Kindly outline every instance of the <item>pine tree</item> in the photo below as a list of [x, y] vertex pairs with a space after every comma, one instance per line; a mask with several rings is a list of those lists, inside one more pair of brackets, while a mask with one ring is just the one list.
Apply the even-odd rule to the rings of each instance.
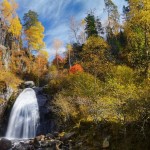
[[98, 30], [97, 32], [96, 21], [94, 15], [91, 13], [89, 13], [85, 19], [86, 23], [85, 32], [86, 30], [87, 37], [89, 37], [95, 35], [93, 36], [98, 36]]
[[23, 18], [24, 22], [24, 26], [25, 30], [27, 30], [32, 26], [37, 25], [35, 24], [39, 21], [38, 18], [38, 14], [35, 12], [31, 10], [29, 10], [28, 13], [25, 13]]

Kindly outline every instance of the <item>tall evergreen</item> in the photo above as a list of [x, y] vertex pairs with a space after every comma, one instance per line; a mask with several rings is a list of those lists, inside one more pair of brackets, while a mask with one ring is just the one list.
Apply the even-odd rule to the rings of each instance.
[[23, 18], [24, 22], [24, 26], [25, 30], [28, 30], [30, 27], [35, 25], [38, 21], [38, 14], [35, 12], [31, 10], [30, 10], [26, 13], [25, 13]]
[[89, 13], [85, 19], [86, 23], [85, 31], [87, 35], [87, 37], [89, 37], [95, 35], [93, 36], [98, 36], [98, 30], [97, 32], [96, 21], [94, 15], [91, 13]]

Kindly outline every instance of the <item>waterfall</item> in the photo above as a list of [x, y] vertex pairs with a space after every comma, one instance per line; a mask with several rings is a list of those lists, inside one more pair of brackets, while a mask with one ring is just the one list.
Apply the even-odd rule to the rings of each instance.
[[26, 88], [18, 97], [15, 102], [10, 115], [9, 122], [6, 134], [6, 138], [10, 138], [14, 139], [19, 138], [32, 138], [36, 136], [36, 129], [38, 124], [39, 118], [39, 111], [38, 104], [35, 91], [34, 90], [30, 88]]

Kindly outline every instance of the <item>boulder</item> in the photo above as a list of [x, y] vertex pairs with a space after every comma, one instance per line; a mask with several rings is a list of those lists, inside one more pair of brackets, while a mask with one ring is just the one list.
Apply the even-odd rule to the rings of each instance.
[[43, 135], [41, 135], [41, 142], [44, 142], [45, 140], [45, 136]]
[[47, 135], [46, 133], [46, 138], [49, 139], [53, 139], [54, 137], [54, 135], [50, 133], [48, 133]]
[[34, 138], [38, 141], [41, 141], [41, 137], [42, 139], [41, 135], [37, 136]]
[[48, 142], [48, 147], [52, 149], [53, 150], [53, 149], [56, 150], [60, 150], [60, 145], [61, 147], [62, 142], [58, 140], [50, 140], [46, 141]]
[[35, 148], [39, 148], [40, 147], [40, 143], [38, 138], [34, 138], [34, 140], [33, 144]]
[[106, 137], [103, 141], [103, 143], [102, 148], [105, 149], [109, 148], [110, 144], [109, 143], [110, 136]]
[[26, 87], [24, 88], [33, 88], [35, 85], [36, 84], [32, 81], [27, 81], [22, 84]]
[[12, 142], [10, 140], [3, 138], [0, 140], [0, 149], [3, 150], [7, 150], [11, 148], [12, 146]]

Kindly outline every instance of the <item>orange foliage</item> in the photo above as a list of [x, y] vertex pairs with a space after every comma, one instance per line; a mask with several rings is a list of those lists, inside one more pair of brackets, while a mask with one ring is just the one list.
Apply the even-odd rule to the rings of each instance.
[[80, 64], [76, 64], [69, 69], [69, 73], [73, 73], [74, 74], [78, 72], [83, 72], [83, 69], [81, 65]]
[[31, 71], [32, 67], [31, 67], [33, 59], [31, 56], [31, 58], [27, 56], [26, 52], [23, 50], [19, 51], [12, 51], [11, 59], [10, 68], [12, 72], [22, 75], [20, 74], [27, 72], [29, 73]]
[[19, 51], [13, 51], [12, 53], [10, 67], [11, 71], [15, 73], [21, 75], [19, 76], [27, 74], [31, 76], [37, 77], [41, 77], [45, 75], [48, 71], [48, 61], [46, 57], [44, 55], [40, 54], [36, 56], [36, 57], [28, 53], [23, 50]]
[[36, 57], [36, 58], [34, 62], [34, 64], [32, 70], [33, 74], [38, 77], [42, 77], [40, 78], [44, 77], [44, 74], [45, 76], [48, 72], [48, 61], [46, 57], [40, 54]]
[[38, 86], [41, 81], [47, 79], [45, 78], [48, 73], [48, 60], [46, 55], [43, 55], [43, 53], [40, 53], [36, 56], [35, 56], [24, 50], [19, 50], [21, 51], [12, 51], [10, 67], [10, 71], [15, 74], [20, 76], [23, 79], [29, 80], [33, 80]]

